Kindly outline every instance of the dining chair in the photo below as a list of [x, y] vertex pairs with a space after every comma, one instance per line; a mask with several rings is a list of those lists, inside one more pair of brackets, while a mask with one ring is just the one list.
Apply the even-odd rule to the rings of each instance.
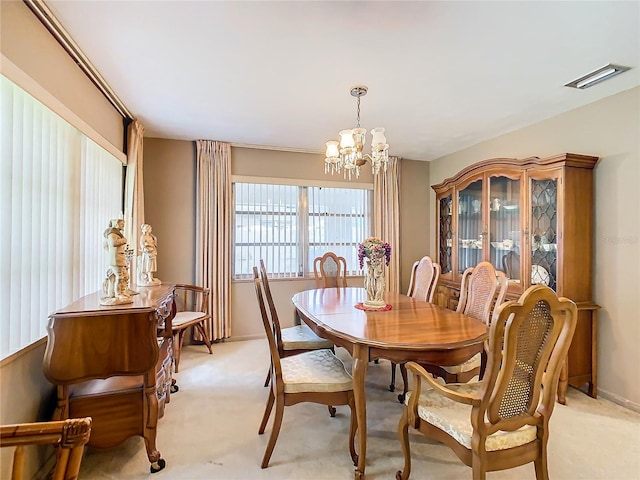
[[511, 301], [499, 306], [490, 326], [487, 371], [481, 381], [462, 384], [441, 384], [419, 365], [413, 362], [406, 364], [412, 375], [413, 392], [408, 393], [398, 427], [399, 440], [404, 454], [404, 468], [396, 474], [396, 480], [407, 480], [411, 472], [411, 457], [408, 431], [409, 425], [429, 438], [449, 446], [463, 463], [470, 466], [475, 480], [486, 479], [486, 472], [508, 469], [533, 462], [537, 480], [548, 479], [547, 445], [549, 437], [549, 421], [553, 411], [560, 373], [576, 327], [577, 307], [571, 300], [557, 297], [554, 291], [547, 286], [535, 285], [526, 290], [517, 302]]
[[[270, 288], [267, 271], [265, 265], [264, 260], [260, 258], [260, 277], [267, 301], [273, 326], [274, 336], [278, 353], [281, 358], [288, 357], [313, 350], [324, 349], [334, 349], [334, 344], [331, 342], [318, 336], [305, 324], [282, 328], [281, 327], [278, 315]], [[270, 372], [267, 372], [264, 387], [268, 386], [271, 378]]]
[[58, 421], [54, 421], [6, 425], [0, 426], [0, 447], [15, 447], [13, 458], [11, 480], [26, 480], [24, 463], [25, 459], [24, 446], [41, 445], [53, 445], [56, 449], [55, 454], [56, 458], [53, 470], [47, 477], [57, 480], [77, 480], [85, 446], [88, 442], [90, 437], [92, 422], [91, 417], [75, 418]]
[[503, 255], [502, 260], [503, 269], [508, 279], [513, 279], [520, 280], [520, 255], [514, 251], [509, 251], [507, 254]]
[[[407, 295], [416, 299], [432, 303], [433, 301], [441, 271], [440, 265], [436, 263], [428, 256], [424, 256], [413, 264], [411, 272], [410, 282]], [[389, 387], [390, 392], [394, 392], [395, 388], [396, 363], [391, 362], [391, 381]], [[406, 369], [401, 367], [401, 373], [405, 387], [404, 392], [407, 388], [407, 378]]]
[[[490, 326], [492, 310], [504, 302], [508, 285], [506, 276], [503, 272], [499, 271], [489, 262], [480, 262], [474, 267], [469, 268], [464, 271], [461, 283], [459, 302], [456, 311], [472, 317], [482, 321], [488, 326]], [[480, 351], [462, 364], [450, 366], [442, 366], [430, 364], [421, 365], [434, 376], [443, 378], [446, 383], [458, 383], [467, 382], [476, 376], [482, 376], [484, 367], [486, 363], [486, 341], [484, 346], [480, 346]], [[398, 400], [402, 403], [407, 390], [406, 382], [403, 393], [398, 396]], [[401, 373], [405, 379], [406, 372], [401, 364]]]
[[341, 360], [329, 349], [313, 350], [282, 358], [276, 342], [274, 322], [270, 319], [265, 306], [262, 283], [258, 275], [257, 267], [254, 267], [254, 281], [256, 294], [264, 328], [268, 340], [271, 360], [270, 377], [271, 386], [265, 410], [258, 432], [263, 435], [275, 403], [275, 416], [273, 421], [272, 430], [261, 464], [261, 468], [267, 468], [277, 440], [283, 419], [284, 407], [304, 402], [323, 404], [335, 412], [334, 405], [348, 405], [350, 409], [349, 450], [354, 466], [358, 463], [355, 448], [356, 419], [352, 377], [346, 370]]
[[207, 346], [210, 355], [212, 352], [212, 345], [205, 328], [205, 322], [212, 318], [208, 311], [209, 305], [209, 289], [194, 285], [180, 284], [176, 284], [175, 289], [176, 316], [172, 319], [172, 333], [174, 340], [173, 344], [174, 366], [175, 372], [178, 373], [181, 353], [185, 334], [189, 327], [193, 327], [200, 335], [202, 342]]
[[314, 276], [317, 288], [342, 287], [347, 287], [347, 270], [346, 259], [337, 255], [332, 252], [328, 252], [323, 255], [315, 258], [313, 263], [314, 271]]

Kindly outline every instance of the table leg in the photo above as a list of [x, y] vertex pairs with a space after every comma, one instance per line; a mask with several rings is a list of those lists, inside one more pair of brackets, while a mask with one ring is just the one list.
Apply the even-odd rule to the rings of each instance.
[[367, 433], [366, 410], [365, 387], [365, 378], [368, 365], [369, 350], [367, 346], [356, 344], [353, 351], [353, 366], [352, 371], [354, 391], [355, 406], [357, 422], [358, 448], [358, 464], [354, 473], [354, 480], [364, 480], [364, 476], [366, 459], [366, 445]]

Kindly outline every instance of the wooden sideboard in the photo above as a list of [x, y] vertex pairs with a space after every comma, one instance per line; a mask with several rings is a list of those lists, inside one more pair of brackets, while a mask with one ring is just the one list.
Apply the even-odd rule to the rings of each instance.
[[54, 415], [55, 420], [77, 417], [93, 417], [93, 427], [88, 445], [98, 448], [111, 448], [136, 435], [144, 437], [151, 473], [162, 470], [166, 463], [156, 448], [156, 431], [158, 420], [163, 415], [165, 403], [169, 403], [172, 381], [172, 348], [171, 320], [175, 316], [174, 285], [162, 285], [150, 287], [137, 287], [139, 294], [134, 296], [134, 303], [126, 305], [99, 306], [100, 292], [88, 295], [49, 316], [48, 341], [43, 363], [45, 377], [57, 386], [57, 405]]

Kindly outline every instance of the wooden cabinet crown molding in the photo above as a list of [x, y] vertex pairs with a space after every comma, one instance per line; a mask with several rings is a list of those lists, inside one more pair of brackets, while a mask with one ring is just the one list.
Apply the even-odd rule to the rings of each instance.
[[454, 176], [446, 179], [442, 182], [431, 187], [437, 193], [444, 191], [452, 185], [460, 182], [469, 177], [477, 176], [481, 176], [489, 170], [509, 171], [510, 170], [528, 170], [532, 168], [569, 166], [570, 167], [593, 169], [599, 158], [594, 156], [570, 153], [563, 153], [548, 157], [542, 158], [533, 156], [522, 159], [512, 158], [496, 158], [484, 160], [470, 165], [463, 169]]

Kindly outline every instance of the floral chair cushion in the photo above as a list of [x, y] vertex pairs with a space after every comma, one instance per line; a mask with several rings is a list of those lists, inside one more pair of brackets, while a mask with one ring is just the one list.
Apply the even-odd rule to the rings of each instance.
[[305, 350], [329, 348], [330, 349], [334, 347], [333, 343], [316, 335], [308, 326], [304, 324], [281, 329], [282, 345], [284, 350], [294, 350], [301, 349]]
[[281, 358], [282, 375], [284, 386], [284, 391], [288, 393], [311, 392], [335, 392], [352, 390], [353, 386], [352, 377], [346, 370], [343, 362], [328, 349], [320, 349], [288, 357]]
[[[426, 385], [420, 397], [418, 409], [418, 414], [420, 418], [450, 435], [466, 448], [471, 449], [471, 440], [473, 429], [470, 419], [471, 406], [454, 401], [445, 397]], [[492, 451], [503, 450], [528, 443], [536, 439], [536, 427], [528, 425], [512, 432], [499, 431], [487, 437], [486, 444], [486, 451]], [[476, 395], [481, 387], [481, 382], [462, 384], [446, 384], [447, 388], [465, 394]], [[412, 392], [408, 392], [405, 398], [405, 403], [407, 406]]]

